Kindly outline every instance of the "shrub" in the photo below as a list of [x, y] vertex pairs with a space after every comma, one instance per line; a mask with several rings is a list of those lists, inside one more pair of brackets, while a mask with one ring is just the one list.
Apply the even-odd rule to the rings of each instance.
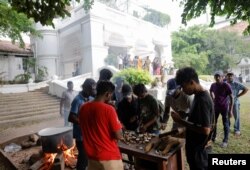
[[15, 75], [14, 82], [17, 84], [24, 84], [28, 83], [29, 79], [31, 78], [31, 74], [29, 72], [25, 72], [27, 73], [17, 75], [16, 77]]
[[140, 83], [146, 84], [150, 84], [152, 80], [151, 76], [150, 76], [149, 72], [146, 71], [133, 68], [127, 68], [129, 69], [124, 69], [116, 74], [115, 75], [113, 79], [114, 80], [118, 77], [122, 77], [125, 81], [131, 85], [134, 85]]
[[48, 71], [47, 67], [43, 66], [37, 68], [37, 73], [35, 78], [35, 82], [40, 82], [44, 80], [45, 80], [48, 75]]

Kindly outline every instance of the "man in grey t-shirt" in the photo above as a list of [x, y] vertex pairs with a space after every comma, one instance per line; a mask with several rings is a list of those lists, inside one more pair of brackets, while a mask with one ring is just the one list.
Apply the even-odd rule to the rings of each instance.
[[[180, 86], [176, 84], [176, 82], [174, 78], [167, 80], [167, 92], [165, 100], [165, 107], [164, 120], [167, 124], [170, 114], [170, 108], [174, 111], [178, 113], [182, 113], [182, 118], [188, 117], [187, 116], [187, 112], [188, 114], [191, 107], [193, 99], [193, 95], [190, 96], [186, 94], [182, 91]], [[172, 130], [177, 128], [181, 126], [179, 125], [177, 125], [174, 121], [173, 123]]]
[[76, 92], [74, 92], [73, 87], [73, 83], [72, 81], [68, 81], [67, 84], [67, 88], [68, 88], [67, 90], [63, 92], [60, 103], [60, 115], [63, 116], [64, 116], [64, 126], [68, 126], [71, 124], [68, 122], [68, 118], [70, 110], [71, 104], [76, 95]]

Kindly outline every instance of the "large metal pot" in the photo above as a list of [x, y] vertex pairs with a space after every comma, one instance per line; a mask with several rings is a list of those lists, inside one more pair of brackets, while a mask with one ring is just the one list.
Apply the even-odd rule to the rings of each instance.
[[72, 127], [54, 127], [50, 128], [46, 128], [39, 131], [38, 134], [41, 138], [41, 140], [43, 152], [50, 153], [57, 153], [62, 151], [62, 149], [60, 148], [62, 145], [62, 144], [68, 148], [68, 149], [72, 147], [73, 145], [73, 138]]

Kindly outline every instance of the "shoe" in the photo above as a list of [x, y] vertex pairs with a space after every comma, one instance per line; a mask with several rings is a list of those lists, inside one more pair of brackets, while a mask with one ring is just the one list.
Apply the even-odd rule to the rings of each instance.
[[221, 143], [220, 147], [222, 148], [226, 148], [228, 145], [228, 143], [226, 142], [222, 142], [224, 143]]
[[234, 135], [240, 136], [241, 135], [240, 131], [236, 131], [235, 130]]

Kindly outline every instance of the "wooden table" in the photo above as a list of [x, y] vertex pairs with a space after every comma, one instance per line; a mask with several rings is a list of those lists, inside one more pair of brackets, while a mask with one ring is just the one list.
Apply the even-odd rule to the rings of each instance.
[[143, 168], [142, 162], [155, 164], [156, 169], [151, 169], [154, 170], [184, 170], [183, 151], [183, 145], [185, 144], [181, 144], [172, 149], [166, 156], [162, 156], [156, 153], [154, 149], [147, 153], [144, 152], [144, 150], [139, 149], [139, 144], [126, 144], [121, 141], [119, 141], [118, 145], [121, 152], [134, 157], [134, 161], [135, 167], [136, 170], [141, 170], [146, 168]]

